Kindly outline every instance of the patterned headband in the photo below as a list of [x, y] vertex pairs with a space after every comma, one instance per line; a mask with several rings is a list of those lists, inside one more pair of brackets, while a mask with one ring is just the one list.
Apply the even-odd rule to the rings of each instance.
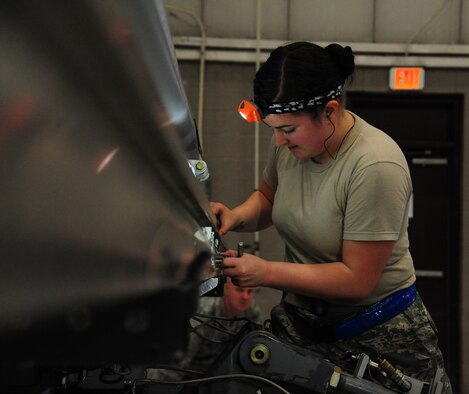
[[306, 109], [312, 107], [323, 105], [332, 100], [339, 98], [343, 94], [344, 83], [342, 83], [336, 88], [331, 90], [327, 93], [323, 95], [316, 96], [310, 99], [292, 100], [287, 102], [279, 103], [272, 103], [266, 106], [262, 106], [262, 111], [264, 116], [268, 114], [288, 113], [301, 111]]

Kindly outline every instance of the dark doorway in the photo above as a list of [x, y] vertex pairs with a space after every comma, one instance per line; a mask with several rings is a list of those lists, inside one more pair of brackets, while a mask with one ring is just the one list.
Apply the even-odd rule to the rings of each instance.
[[400, 145], [406, 156], [410, 169], [414, 188], [412, 213], [410, 212], [409, 228], [410, 246], [417, 274], [417, 287], [438, 328], [440, 336], [440, 346], [444, 354], [447, 372], [451, 380], [455, 392], [459, 392], [460, 380], [460, 263], [461, 235], [461, 183], [462, 95], [446, 95], [395, 93], [373, 93], [351, 92], [347, 96], [347, 108], [390, 135]]

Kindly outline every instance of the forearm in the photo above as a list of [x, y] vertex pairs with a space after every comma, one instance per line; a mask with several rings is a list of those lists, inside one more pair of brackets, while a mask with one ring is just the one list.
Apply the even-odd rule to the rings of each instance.
[[232, 230], [235, 231], [256, 231], [264, 229], [268, 227], [272, 224], [271, 213], [272, 215], [272, 203], [266, 198], [264, 194], [259, 191], [255, 191], [244, 203], [234, 208], [233, 213], [238, 217], [238, 221], [236, 225]]
[[318, 264], [299, 264], [284, 262], [268, 262], [270, 265], [269, 273], [265, 278], [265, 282], [261, 285], [297, 294], [324, 299], [357, 299], [366, 298], [375, 286], [371, 286], [342, 262], [337, 262]]
[[327, 299], [360, 299], [368, 297], [372, 292], [380, 279], [384, 268], [395, 245], [395, 241], [356, 241], [344, 240], [342, 261], [317, 264], [296, 264], [283, 262], [273, 263], [267, 262], [269, 268], [264, 278], [266, 282], [264, 285], [303, 295]]

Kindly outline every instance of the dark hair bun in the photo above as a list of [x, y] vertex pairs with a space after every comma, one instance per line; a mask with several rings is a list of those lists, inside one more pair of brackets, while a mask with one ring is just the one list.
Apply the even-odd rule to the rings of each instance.
[[328, 53], [333, 61], [341, 72], [343, 77], [344, 81], [350, 76], [351, 76], [355, 68], [354, 56], [352, 50], [349, 46], [343, 47], [338, 44], [335, 43], [328, 45], [325, 49]]

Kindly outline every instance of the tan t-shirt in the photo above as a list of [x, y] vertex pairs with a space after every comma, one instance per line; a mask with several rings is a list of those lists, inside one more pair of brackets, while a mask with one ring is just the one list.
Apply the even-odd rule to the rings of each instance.
[[[376, 288], [368, 298], [359, 300], [328, 300], [338, 306], [370, 305], [396, 291], [414, 284], [415, 276], [412, 258], [410, 254], [407, 230], [409, 203], [412, 192], [411, 178], [406, 160], [398, 145], [386, 134], [370, 125], [353, 113], [356, 123], [345, 139], [335, 160], [331, 159], [326, 163], [318, 164], [309, 159], [299, 160], [285, 147], [276, 148], [272, 138], [264, 179], [270, 187], [276, 189], [273, 211], [273, 223], [286, 245], [286, 259], [291, 262], [308, 264], [342, 261], [342, 244], [344, 239], [357, 241], [390, 240], [397, 241]], [[302, 301], [294, 303], [301, 305]]]

